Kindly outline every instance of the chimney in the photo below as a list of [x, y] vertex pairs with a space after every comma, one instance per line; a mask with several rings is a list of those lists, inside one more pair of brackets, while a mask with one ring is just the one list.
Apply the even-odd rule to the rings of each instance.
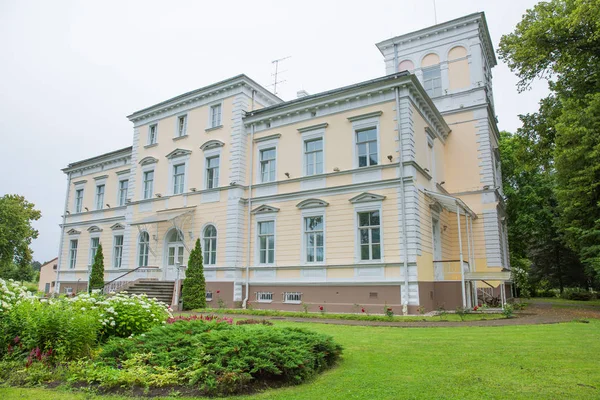
[[302, 89], [302, 90], [297, 91], [297, 98], [300, 98], [308, 96], [310, 94], [307, 91]]

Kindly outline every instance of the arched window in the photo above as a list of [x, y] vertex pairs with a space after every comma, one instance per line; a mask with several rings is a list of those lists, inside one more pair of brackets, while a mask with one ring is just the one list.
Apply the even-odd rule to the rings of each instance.
[[183, 265], [184, 261], [184, 247], [183, 240], [184, 238], [182, 232], [177, 229], [172, 229], [167, 236], [167, 266], [175, 266], [176, 264]]
[[432, 53], [425, 56], [421, 62], [421, 66], [423, 74], [423, 86], [430, 97], [434, 97], [442, 95], [441, 75], [441, 71], [439, 63], [440, 62], [439, 57], [435, 54]]
[[414, 70], [414, 65], [412, 61], [409, 60], [405, 60], [401, 62], [400, 63], [398, 67], [398, 71], [410, 71]]
[[212, 265], [216, 264], [217, 235], [217, 229], [212, 225], [208, 225], [204, 230], [203, 236], [204, 238], [204, 263], [207, 265]]
[[138, 246], [138, 266], [141, 267], [148, 266], [149, 250], [149, 241], [150, 241], [148, 232], [144, 231], [139, 235]]

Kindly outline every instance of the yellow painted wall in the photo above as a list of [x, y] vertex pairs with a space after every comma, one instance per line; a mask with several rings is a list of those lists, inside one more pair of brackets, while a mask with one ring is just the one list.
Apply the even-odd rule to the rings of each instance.
[[451, 90], [461, 89], [470, 87], [470, 77], [469, 64], [467, 58], [467, 50], [461, 46], [457, 46], [450, 50], [448, 60], [448, 66], [449, 88]]
[[421, 68], [428, 67], [438, 64], [439, 64], [440, 61], [438, 56], [436, 54], [430, 53], [424, 57], [421, 63]]
[[458, 192], [481, 189], [479, 160], [478, 157], [478, 147], [476, 131], [476, 121], [473, 121], [473, 113], [469, 111], [468, 112], [446, 115], [445, 119], [452, 130], [446, 141], [446, 145], [444, 149], [445, 189], [451, 193]]
[[[103, 183], [105, 186], [103, 209], [105, 213], [103, 217], [108, 217], [113, 216], [111, 209], [107, 208], [105, 204], [109, 203], [111, 207], [118, 207], [118, 192], [119, 176], [115, 173], [130, 168], [127, 166], [120, 166], [120, 167], [109, 169], [80, 177], [72, 178], [68, 201], [67, 210], [71, 212], [71, 216], [75, 214], [75, 201], [76, 189], [84, 188], [84, 193], [82, 207], [82, 214], [79, 218], [83, 221], [88, 221], [97, 218], [91, 213], [86, 212], [84, 207], [86, 207], [91, 211], [96, 211], [96, 187], [99, 182], [93, 178], [107, 176]], [[75, 182], [86, 181], [84, 184], [75, 185]]]

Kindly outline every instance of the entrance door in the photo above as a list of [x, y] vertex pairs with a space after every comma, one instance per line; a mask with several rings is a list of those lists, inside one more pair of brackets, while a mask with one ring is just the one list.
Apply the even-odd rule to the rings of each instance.
[[165, 269], [164, 274], [164, 279], [169, 281], [177, 279], [177, 266], [184, 266], [184, 254], [183, 235], [177, 230], [174, 229], [167, 235]]
[[434, 274], [435, 280], [444, 280], [443, 265], [442, 260], [441, 237], [441, 233], [439, 220], [433, 217], [432, 222], [433, 250], [434, 270]]

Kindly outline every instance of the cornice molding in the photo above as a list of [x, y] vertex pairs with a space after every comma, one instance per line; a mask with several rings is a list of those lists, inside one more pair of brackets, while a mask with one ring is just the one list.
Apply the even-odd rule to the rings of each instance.
[[321, 208], [326, 207], [330, 204], [328, 202], [318, 199], [314, 198], [310, 198], [300, 202], [295, 206], [300, 209]]
[[99, 227], [96, 225], [92, 225], [86, 230], [91, 233], [94, 232], [102, 232], [103, 230]]
[[157, 163], [159, 160], [151, 156], [147, 156], [140, 160], [139, 164], [141, 165], [145, 165]]
[[193, 152], [190, 150], [178, 148], [177, 148], [165, 156], [168, 159], [170, 159], [182, 156], [190, 155]]
[[256, 138], [253, 139], [254, 143], [257, 143], [275, 139], [279, 139], [281, 136], [281, 134], [277, 133], [279, 134], [274, 134], [262, 137]]
[[381, 195], [365, 192], [349, 199], [349, 202], [353, 204], [369, 202], [378, 201], [382, 201], [387, 197]]
[[253, 211], [252, 209], [252, 214], [257, 214], [274, 213], [279, 212], [279, 208], [263, 204], [263, 205], [256, 207]]
[[327, 123], [323, 123], [319, 124], [303, 127], [297, 129], [299, 133], [305, 133], [311, 131], [327, 128], [329, 124]]
[[224, 146], [224, 142], [221, 141], [216, 139], [212, 139], [214, 140], [209, 140], [202, 144], [200, 147], [201, 150], [204, 151], [215, 148], [222, 147]]
[[353, 122], [370, 118], [379, 117], [384, 113], [381, 111], [374, 111], [376, 112], [372, 112], [354, 116], [347, 117], [348, 121]]

